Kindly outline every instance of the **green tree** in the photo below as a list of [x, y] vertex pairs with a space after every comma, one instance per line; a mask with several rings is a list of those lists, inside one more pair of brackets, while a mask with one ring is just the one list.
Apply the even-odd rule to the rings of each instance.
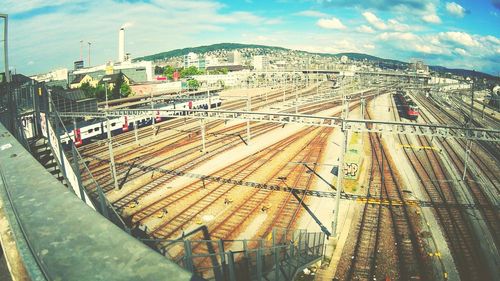
[[95, 88], [91, 86], [88, 82], [86, 82], [81, 85], [80, 90], [82, 90], [87, 98], [95, 98]]
[[[103, 84], [98, 84], [97, 87], [93, 88], [94, 93], [93, 94], [96, 99], [98, 99], [98, 101], [105, 101], [105, 92], [106, 92], [105, 88]], [[108, 98], [110, 97], [110, 93], [108, 90]]]
[[123, 83], [121, 86], [120, 91], [122, 99], [123, 98], [130, 96], [132, 93], [130, 86], [126, 83]]
[[155, 75], [159, 75], [164, 73], [165, 69], [166, 68], [156, 65], [154, 69], [154, 71]]
[[180, 72], [180, 76], [183, 78], [185, 77], [189, 77], [195, 75], [199, 75], [204, 73], [204, 71], [200, 70], [194, 66], [190, 66], [190, 67], [182, 69]]
[[169, 65], [164, 68], [163, 75], [169, 79], [173, 79], [173, 73], [175, 72], [175, 68]]
[[[122, 72], [119, 72], [117, 80], [115, 83], [111, 92], [111, 99], [117, 99], [121, 97], [121, 93], [120, 92], [123, 85], [126, 84], [124, 78], [124, 76]], [[109, 95], [108, 98], [109, 100]]]
[[194, 79], [191, 79], [187, 81], [188, 87], [191, 90], [196, 90], [198, 89], [200, 85], [199, 81], [198, 81]]

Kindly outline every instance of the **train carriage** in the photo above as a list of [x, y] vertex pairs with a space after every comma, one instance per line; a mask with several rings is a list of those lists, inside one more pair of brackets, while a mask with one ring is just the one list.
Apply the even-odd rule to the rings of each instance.
[[[187, 99], [183, 101], [162, 103], [155, 104], [154, 108], [157, 110], [153, 116], [123, 116], [110, 119], [111, 134], [115, 135], [142, 127], [148, 126], [153, 124], [153, 117], [156, 123], [173, 118], [161, 116], [160, 110], [169, 109], [181, 109], [185, 110], [182, 114], [176, 113], [176, 115], [186, 115], [190, 109], [209, 109], [208, 98], [197, 98], [191, 100]], [[93, 119], [93, 120], [78, 122], [75, 128], [72, 124], [66, 126], [66, 131], [63, 130], [59, 131], [61, 142], [65, 148], [69, 148], [69, 145], [73, 142], [78, 147], [86, 144], [96, 139], [103, 139], [107, 137], [107, 121], [100, 119]], [[211, 108], [215, 108], [221, 105], [219, 94], [215, 94], [210, 97]], [[147, 106], [143, 109], [150, 109]]]
[[416, 120], [418, 118], [419, 114], [419, 109], [418, 107], [412, 99], [406, 92], [399, 90], [398, 90], [394, 96], [394, 97], [398, 111], [401, 117], [404, 118], [412, 120]]

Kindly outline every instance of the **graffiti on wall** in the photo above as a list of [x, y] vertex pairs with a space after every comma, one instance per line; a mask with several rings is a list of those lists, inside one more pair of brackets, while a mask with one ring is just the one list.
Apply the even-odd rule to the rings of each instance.
[[344, 176], [350, 178], [355, 178], [359, 169], [359, 167], [357, 163], [345, 163], [344, 170]]

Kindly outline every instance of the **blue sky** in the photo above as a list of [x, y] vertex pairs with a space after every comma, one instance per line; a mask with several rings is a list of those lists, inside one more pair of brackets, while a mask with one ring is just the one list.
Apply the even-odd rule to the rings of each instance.
[[453, 1], [428, 0], [233, 0], [177, 0], [2, 0], [2, 12], [10, 15], [10, 64], [18, 72], [28, 74], [45, 72], [55, 68], [72, 66], [72, 62], [80, 58], [80, 40], [84, 41], [83, 59], [87, 59], [87, 42], [91, 42], [91, 65], [117, 59], [118, 28], [126, 26], [126, 50], [135, 57], [185, 47], [224, 42], [253, 43], [278, 46], [309, 51], [330, 53], [347, 52], [360, 52], [387, 58], [404, 60], [423, 59], [426, 63], [458, 68], [473, 69], [499, 75], [500, 68], [500, 0]]

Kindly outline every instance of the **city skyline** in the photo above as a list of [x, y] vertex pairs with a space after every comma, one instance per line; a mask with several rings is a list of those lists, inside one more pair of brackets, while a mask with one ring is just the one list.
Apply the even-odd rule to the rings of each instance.
[[500, 61], [500, 1], [438, 1], [396, 0], [374, 1], [319, 0], [315, 1], [264, 1], [252, 0], [230, 1], [171, 1], [167, 0], [79, 1], [58, 0], [47, 3], [41, 0], [25, 1], [6, 0], [5, 13], [9, 13], [10, 47], [10, 66], [20, 73], [31, 74], [44, 72], [61, 67], [71, 67], [73, 61], [80, 59], [81, 46], [79, 41], [83, 40], [83, 59], [87, 59], [87, 42], [91, 42], [91, 64], [101, 64], [109, 60], [116, 61], [118, 53], [118, 31], [121, 26], [126, 26], [126, 51], [136, 57], [181, 48], [224, 42], [249, 43], [282, 47], [320, 53], [358, 52], [398, 60], [422, 59], [429, 64], [457, 68], [472, 69], [498, 75]]

